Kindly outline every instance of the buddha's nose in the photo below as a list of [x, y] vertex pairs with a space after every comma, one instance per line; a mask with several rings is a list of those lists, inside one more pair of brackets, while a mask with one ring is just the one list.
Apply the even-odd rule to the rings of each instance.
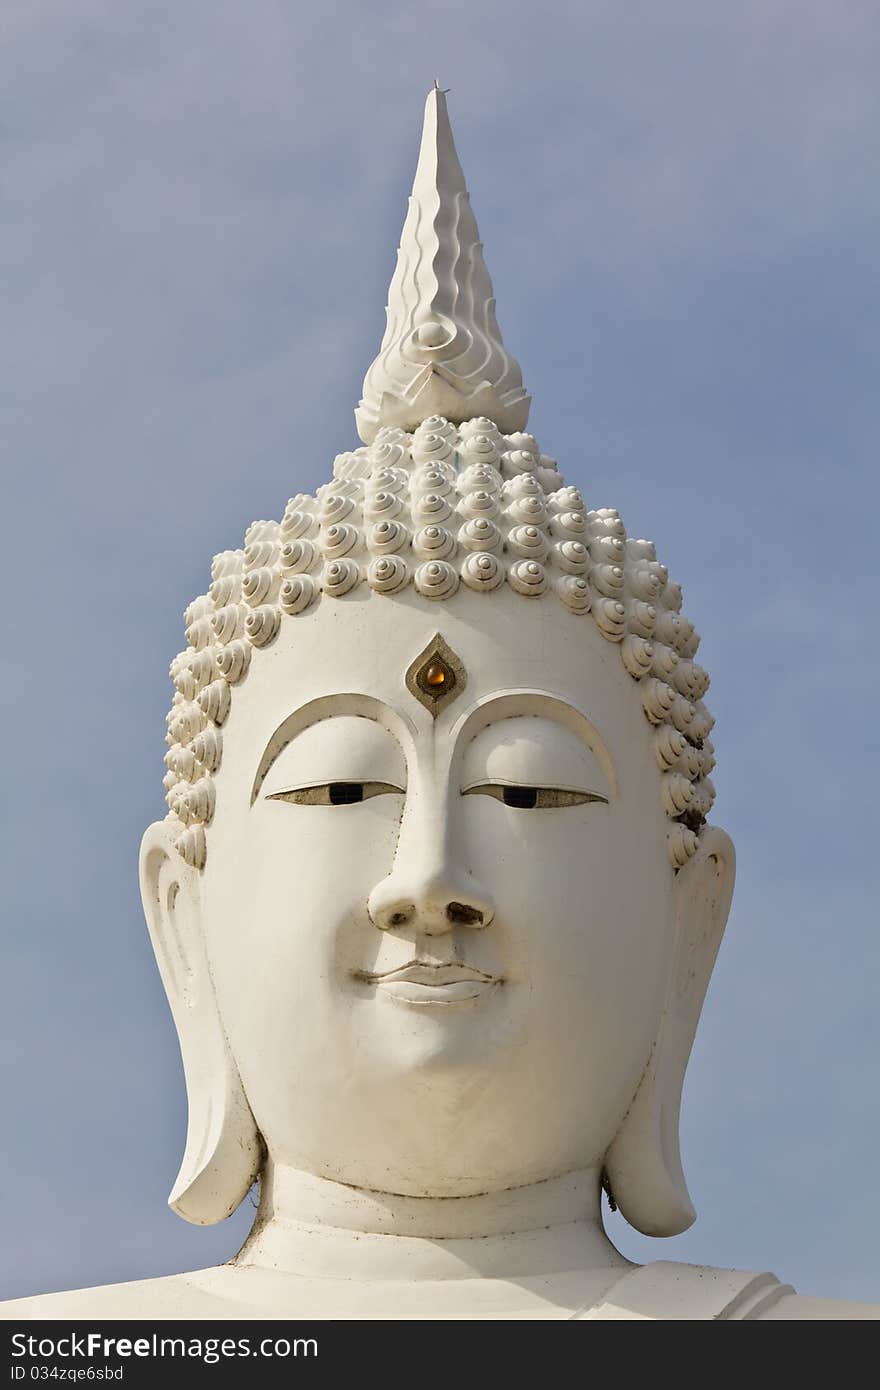
[[368, 898], [369, 915], [374, 924], [382, 930], [408, 928], [429, 935], [438, 935], [461, 925], [476, 928], [486, 927], [493, 919], [494, 908], [489, 894], [464, 866], [456, 849], [450, 815], [444, 804], [426, 805], [424, 799], [421, 805], [407, 805], [402, 822], [396, 855], [390, 874], [374, 887]]
[[487, 896], [470, 876], [465, 874], [457, 881], [447, 874], [425, 875], [412, 880], [394, 872], [373, 889], [368, 902], [370, 917], [376, 926], [383, 930], [410, 926], [427, 935], [438, 935], [460, 925], [477, 928], [487, 926], [492, 919], [493, 912]]

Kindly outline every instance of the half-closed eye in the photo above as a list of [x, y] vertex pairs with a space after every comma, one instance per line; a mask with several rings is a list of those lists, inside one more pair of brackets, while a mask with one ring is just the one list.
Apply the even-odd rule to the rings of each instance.
[[283, 801], [291, 804], [309, 806], [334, 806], [355, 804], [379, 796], [403, 793], [403, 789], [390, 783], [376, 781], [350, 782], [336, 781], [286, 790], [270, 794], [265, 799]]
[[510, 807], [521, 809], [555, 809], [580, 805], [592, 802], [608, 804], [608, 797], [592, 792], [570, 789], [495, 782], [487, 782], [463, 788], [462, 795], [481, 795], [494, 797]]

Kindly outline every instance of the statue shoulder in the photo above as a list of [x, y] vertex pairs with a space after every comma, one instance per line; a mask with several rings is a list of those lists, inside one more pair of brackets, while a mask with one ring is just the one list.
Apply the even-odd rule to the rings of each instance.
[[152, 1319], [213, 1318], [230, 1316], [228, 1305], [222, 1295], [201, 1285], [206, 1275], [214, 1274], [214, 1270], [204, 1270], [194, 1274], [181, 1274], [45, 1294], [0, 1302], [0, 1320], [32, 1321], [67, 1320], [95, 1317], [122, 1319]]
[[792, 1292], [780, 1298], [760, 1316], [767, 1320], [880, 1320], [880, 1304], [798, 1295]]
[[791, 1285], [783, 1284], [772, 1274], [730, 1270], [664, 1261], [658, 1261], [629, 1271], [608, 1290], [600, 1303], [575, 1316], [591, 1320], [777, 1320], [880, 1319], [880, 1306], [798, 1295]]
[[[340, 1285], [321, 1280], [300, 1280], [274, 1271], [239, 1268], [232, 1263], [190, 1273], [41, 1295], [0, 1303], [0, 1320], [22, 1322], [59, 1320], [76, 1321], [97, 1318], [152, 1321], [246, 1319], [297, 1315], [314, 1318], [364, 1316], [358, 1300], [345, 1299]], [[662, 1261], [630, 1269], [610, 1286], [600, 1300], [568, 1316], [581, 1320], [807, 1320], [880, 1319], [880, 1306], [801, 1296], [771, 1274], [737, 1271]], [[401, 1316], [399, 1305], [389, 1301], [387, 1310], [378, 1315], [386, 1319]]]

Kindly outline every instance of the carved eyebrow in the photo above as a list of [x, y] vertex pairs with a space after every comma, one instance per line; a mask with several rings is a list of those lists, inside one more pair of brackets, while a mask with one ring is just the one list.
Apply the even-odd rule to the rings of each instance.
[[456, 746], [462, 744], [461, 753], [468, 742], [484, 729], [504, 719], [535, 716], [547, 718], [574, 733], [598, 761], [613, 796], [619, 795], [619, 787], [613, 759], [607, 746], [596, 728], [582, 712], [560, 696], [548, 691], [532, 688], [512, 689], [485, 697], [465, 711], [449, 734]]
[[287, 716], [270, 736], [260, 760], [254, 779], [248, 805], [254, 804], [266, 777], [278, 756], [299, 734], [320, 721], [340, 717], [361, 717], [380, 725], [401, 745], [407, 763], [411, 762], [414, 744], [414, 730], [406, 718], [377, 698], [363, 694], [352, 693], [346, 694], [334, 693], [319, 697], [306, 703]]

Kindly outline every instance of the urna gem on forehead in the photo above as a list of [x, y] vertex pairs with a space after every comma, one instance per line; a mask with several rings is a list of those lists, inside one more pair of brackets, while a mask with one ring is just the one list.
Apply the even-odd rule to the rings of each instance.
[[417, 170], [388, 301], [386, 330], [379, 352], [367, 372], [356, 419], [362, 445], [335, 458], [333, 479], [312, 495], [291, 498], [280, 521], [255, 521], [245, 534], [243, 548], [215, 556], [210, 589], [185, 610], [187, 647], [170, 666], [176, 692], [169, 716], [166, 786], [171, 836], [186, 862], [200, 869], [205, 863], [216, 772], [222, 753], [222, 727], [230, 714], [230, 688], [245, 680], [253, 654], [277, 641], [284, 621], [319, 603], [370, 593], [387, 602], [407, 589], [429, 603], [452, 602], [461, 587], [490, 597], [504, 585], [531, 602], [560, 603], [572, 620], [591, 621], [618, 650], [655, 735], [671, 862], [677, 870], [693, 855], [713, 799], [711, 717], [702, 701], [710, 679], [694, 659], [700, 638], [681, 610], [682, 596], [648, 541], [629, 539], [617, 510], [590, 509], [526, 429], [530, 404], [518, 363], [504, 346], [495, 315], [495, 299], [449, 124], [443, 92], [429, 96]]

